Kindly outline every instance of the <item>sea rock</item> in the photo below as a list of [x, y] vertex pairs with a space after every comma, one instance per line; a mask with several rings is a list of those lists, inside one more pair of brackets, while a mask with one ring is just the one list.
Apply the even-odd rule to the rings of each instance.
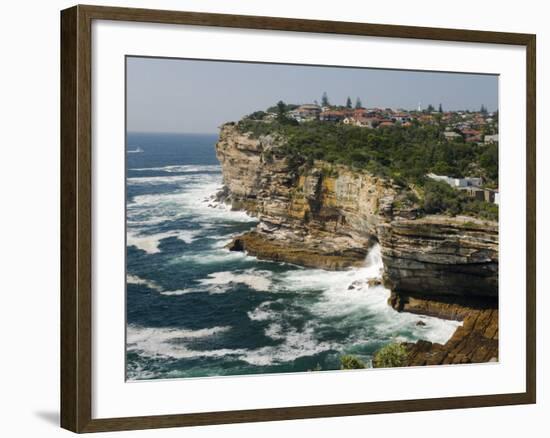
[[449, 341], [443, 345], [422, 340], [415, 343], [405, 343], [408, 353], [408, 366], [416, 366], [450, 364], [459, 364], [493, 362], [498, 361], [498, 309], [483, 309], [463, 308], [462, 311], [465, 315], [462, 326], [457, 329]]
[[362, 266], [365, 255], [364, 248], [342, 248], [343, 245], [323, 245], [321, 241], [313, 244], [308, 237], [306, 245], [302, 236], [293, 235], [289, 232], [285, 233], [283, 237], [276, 237], [255, 231], [251, 231], [236, 238], [227, 246], [230, 251], [245, 251], [249, 254], [260, 259], [292, 263], [307, 267], [318, 268], [329, 270], [341, 270], [346, 268]]
[[369, 278], [367, 281], [368, 286], [371, 287], [378, 286], [382, 284], [382, 279], [380, 278]]
[[498, 292], [498, 224], [469, 217], [450, 217], [435, 215], [412, 220], [396, 219], [379, 225], [378, 232], [386, 278], [391, 285], [392, 291], [403, 299], [421, 290], [423, 296], [431, 295], [436, 296], [447, 295], [479, 297], [496, 299]]
[[360, 279], [361, 280], [356, 280], [351, 283], [348, 287], [347, 289], [350, 290], [363, 290], [367, 288], [368, 286], [368, 280], [364, 280]]

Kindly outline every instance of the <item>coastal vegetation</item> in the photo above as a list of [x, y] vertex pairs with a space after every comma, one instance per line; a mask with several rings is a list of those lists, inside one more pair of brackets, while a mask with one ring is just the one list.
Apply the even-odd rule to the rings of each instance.
[[445, 174], [452, 177], [459, 177], [479, 174], [490, 183], [495, 183], [498, 178], [498, 144], [482, 145], [455, 140], [451, 142], [442, 140], [438, 126], [414, 124], [410, 127], [396, 126], [378, 130], [349, 125], [314, 121], [299, 124], [291, 119], [287, 121], [276, 120], [270, 124], [247, 118], [238, 123], [239, 130], [256, 138], [262, 135], [277, 134], [285, 138], [286, 143], [280, 153], [296, 157], [298, 162], [306, 163], [315, 160], [323, 160], [331, 163], [342, 164], [355, 168], [370, 170], [382, 176], [390, 176], [399, 181], [418, 183], [423, 181], [427, 173]]
[[345, 370], [354, 369], [362, 369], [366, 368], [366, 367], [365, 363], [356, 357], [352, 355], [345, 355], [340, 358], [341, 368], [341, 369]]
[[[398, 183], [394, 177], [381, 178], [348, 165], [314, 159], [311, 164], [296, 153], [298, 162], [290, 163], [286, 150], [288, 139], [285, 132], [300, 132], [315, 124], [324, 125], [327, 133], [355, 131], [374, 134], [377, 138], [383, 131], [407, 127], [383, 128], [357, 127], [326, 120], [279, 122], [277, 113], [272, 113], [248, 129], [243, 127], [249, 120], [223, 125], [216, 148], [226, 186], [221, 199], [234, 209], [243, 210], [260, 217], [260, 224], [254, 229], [236, 237], [227, 247], [232, 250], [243, 251], [262, 260], [270, 260], [335, 271], [360, 266], [367, 270], [360, 271], [361, 281], [349, 284], [344, 293], [359, 294], [364, 286], [377, 285], [382, 266], [384, 271], [384, 285], [392, 290], [387, 303], [395, 310], [455, 320], [474, 321], [472, 308], [480, 304], [489, 308], [478, 324], [485, 327], [485, 320], [498, 321], [498, 223], [474, 218], [430, 213], [454, 208], [454, 198], [457, 193], [470, 194], [486, 183], [474, 169], [469, 179], [452, 180], [448, 177], [442, 178], [441, 185], [431, 175], [420, 183], [404, 179]], [[481, 334], [460, 330], [449, 345], [446, 340], [383, 349], [378, 356], [377, 363], [381, 366], [400, 366], [405, 347], [407, 354], [406, 365], [418, 365], [448, 363], [486, 362], [498, 356], [498, 339], [494, 336], [499, 325], [492, 324], [491, 329]], [[356, 357], [340, 358], [336, 367], [346, 369], [359, 369], [365, 357], [365, 350], [347, 347], [340, 350]], [[468, 144], [468, 147], [486, 147], [490, 144]], [[427, 209], [430, 214], [420, 215], [418, 209]], [[250, 131], [257, 128], [262, 133], [257, 136]], [[426, 124], [419, 131], [431, 129], [432, 125]], [[419, 337], [424, 335], [412, 329]]]
[[374, 356], [373, 363], [373, 367], [377, 368], [402, 367], [407, 365], [407, 350], [402, 344], [398, 343], [391, 343], [381, 348]]
[[[380, 368], [400, 367], [407, 366], [408, 354], [405, 346], [400, 343], [393, 342], [386, 345], [376, 352], [373, 358], [373, 367]], [[360, 359], [353, 355], [348, 354], [340, 357], [341, 370], [362, 369], [367, 367], [365, 363]]]
[[415, 122], [406, 127], [397, 125], [381, 129], [372, 129], [356, 126], [315, 120], [299, 123], [285, 116], [288, 107], [280, 102], [276, 119], [268, 123], [257, 119], [258, 115], [252, 115], [240, 121], [237, 125], [239, 131], [256, 138], [265, 135], [279, 136], [283, 140], [276, 153], [286, 157], [296, 174], [312, 165], [317, 159], [336, 165], [343, 165], [356, 170], [365, 170], [375, 175], [390, 179], [405, 191], [414, 188], [414, 196], [419, 198], [419, 214], [431, 214], [468, 215], [490, 220], [498, 220], [498, 205], [492, 203], [474, 199], [444, 183], [431, 180], [427, 177], [428, 173], [442, 174], [453, 177], [481, 176], [486, 187], [498, 187], [498, 144], [481, 144], [474, 142], [466, 142], [461, 138], [450, 141], [443, 138], [444, 125], [434, 124], [426, 125]]
[[445, 213], [454, 216], [461, 214], [494, 221], [498, 221], [498, 205], [491, 203], [470, 198], [464, 192], [454, 189], [447, 184], [442, 182], [429, 180], [427, 178], [422, 186], [423, 196], [421, 206], [423, 212], [430, 214]]

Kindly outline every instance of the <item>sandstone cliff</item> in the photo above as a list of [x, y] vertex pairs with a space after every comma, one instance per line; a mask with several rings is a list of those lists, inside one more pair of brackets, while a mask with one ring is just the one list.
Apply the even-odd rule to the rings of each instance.
[[221, 200], [231, 204], [233, 209], [243, 209], [260, 219], [255, 230], [238, 237], [229, 245], [231, 250], [247, 252], [260, 258], [294, 263], [310, 267], [337, 269], [363, 265], [372, 243], [379, 242], [384, 266], [384, 282], [392, 291], [389, 304], [398, 310], [465, 321], [445, 346], [422, 341], [408, 345], [409, 365], [480, 362], [498, 359], [498, 224], [469, 217], [419, 216], [415, 205], [405, 190], [386, 179], [361, 171], [319, 161], [299, 167], [290, 163], [281, 148], [286, 140], [275, 135], [255, 137], [240, 132], [235, 124], [227, 124], [222, 127], [216, 150], [223, 171], [224, 189], [217, 195]]
[[421, 340], [414, 343], [405, 343], [408, 353], [407, 366], [413, 366], [493, 362], [498, 360], [498, 309], [490, 308], [485, 309], [461, 307], [457, 310], [463, 317], [463, 325], [457, 328], [454, 334], [444, 345]]
[[487, 306], [496, 307], [498, 296], [498, 224], [467, 217], [428, 216], [414, 220], [393, 220], [378, 227], [378, 236], [381, 246], [387, 284], [392, 291], [391, 304], [395, 309], [456, 319], [456, 315], [450, 313], [445, 303], [451, 302], [483, 308]]
[[236, 209], [244, 209], [260, 218], [260, 223], [255, 231], [236, 240], [234, 249], [248, 251], [260, 258], [266, 258], [331, 269], [338, 269], [362, 265], [370, 246], [376, 239], [376, 229], [380, 222], [380, 212], [390, 208], [396, 193], [391, 184], [387, 181], [362, 172], [353, 172], [342, 166], [332, 166], [326, 163], [318, 162], [306, 169], [295, 170], [290, 167], [285, 156], [277, 152], [283, 140], [269, 136], [253, 139], [239, 133], [234, 125], [225, 125], [222, 129], [220, 139], [217, 145], [217, 155], [222, 167], [226, 191], [220, 195]]
[[236, 209], [244, 209], [260, 218], [260, 222], [256, 230], [234, 240], [232, 250], [245, 250], [258, 257], [272, 259], [328, 269], [338, 269], [361, 265], [373, 242], [379, 241], [385, 268], [385, 280], [393, 292], [392, 305], [400, 310], [414, 310], [414, 297], [429, 297], [433, 299], [450, 296], [471, 301], [496, 299], [498, 283], [498, 227], [496, 223], [465, 217], [428, 216], [417, 217], [415, 207], [401, 188], [384, 179], [365, 172], [317, 161], [310, 165], [294, 169], [280, 151], [284, 139], [273, 136], [252, 137], [241, 133], [234, 124], [223, 125], [217, 148], [217, 155], [222, 167], [225, 189], [221, 196]]

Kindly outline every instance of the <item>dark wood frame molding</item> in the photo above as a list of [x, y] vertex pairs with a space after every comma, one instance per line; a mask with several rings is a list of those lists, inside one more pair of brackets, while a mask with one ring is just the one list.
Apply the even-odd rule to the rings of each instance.
[[[310, 20], [282, 18], [90, 6], [80, 5], [61, 11], [61, 427], [76, 432], [90, 432], [297, 419], [507, 405], [536, 403], [536, 198], [536, 35], [526, 34]], [[323, 33], [515, 45], [526, 47], [527, 159], [527, 229], [526, 262], [527, 278], [526, 289], [527, 311], [526, 391], [522, 393], [328, 405], [169, 415], [92, 419], [92, 369], [91, 224], [92, 157], [91, 152], [91, 25], [93, 20], [114, 20], [125, 21]]]

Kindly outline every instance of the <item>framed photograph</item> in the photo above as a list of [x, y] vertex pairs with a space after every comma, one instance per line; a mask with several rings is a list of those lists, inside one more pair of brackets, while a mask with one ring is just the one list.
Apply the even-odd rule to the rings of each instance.
[[535, 35], [481, 31], [86, 6], [76, 6], [61, 12], [61, 426], [76, 433], [536, 403], [535, 333]]

